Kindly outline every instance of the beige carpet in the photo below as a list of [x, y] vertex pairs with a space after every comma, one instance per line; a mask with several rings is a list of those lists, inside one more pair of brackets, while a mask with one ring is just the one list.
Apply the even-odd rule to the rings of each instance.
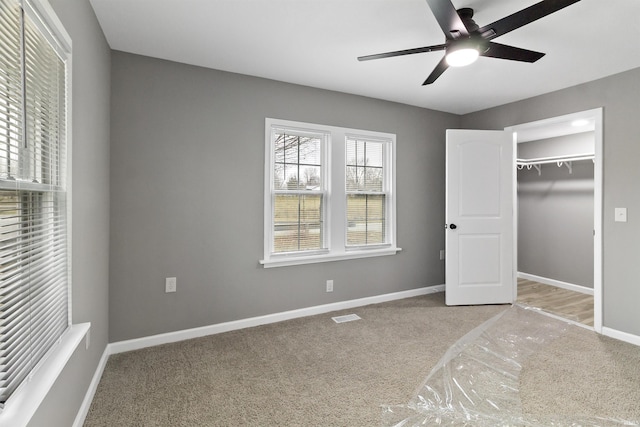
[[[431, 370], [458, 339], [486, 320], [505, 310], [506, 306], [446, 307], [441, 293], [284, 322], [116, 355], [110, 357], [84, 426], [382, 426], [382, 405], [403, 404], [410, 401]], [[569, 326], [561, 337], [544, 344], [543, 350], [530, 356], [524, 364], [519, 381], [522, 410], [533, 414], [570, 416], [574, 414], [636, 420], [640, 419], [640, 348], [598, 336], [585, 329]], [[340, 324], [333, 323], [331, 316], [356, 312], [363, 320]]]
[[[569, 327], [564, 335], [552, 342], [542, 351], [532, 355], [524, 366], [520, 379], [520, 397], [524, 410], [533, 414], [553, 414], [569, 418], [576, 414], [595, 416], [632, 421], [631, 425], [637, 425], [640, 420], [640, 348], [614, 339], [598, 335], [578, 327]], [[613, 425], [604, 421], [601, 425]]]

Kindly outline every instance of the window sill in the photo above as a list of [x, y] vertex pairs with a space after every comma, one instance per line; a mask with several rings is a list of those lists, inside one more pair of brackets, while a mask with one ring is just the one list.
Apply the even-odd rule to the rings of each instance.
[[43, 362], [27, 380], [10, 396], [0, 414], [0, 426], [8, 426], [21, 427], [27, 425], [50, 390], [54, 383], [81, 342], [84, 337], [88, 335], [91, 323], [73, 324], [61, 338], [61, 340]]
[[305, 256], [294, 256], [265, 260], [261, 260], [258, 262], [266, 268], [280, 267], [318, 263], [356, 259], [374, 257], [394, 255], [402, 250], [401, 248], [392, 247], [392, 248], [362, 250], [351, 250], [338, 254], [334, 253], [320, 254]]

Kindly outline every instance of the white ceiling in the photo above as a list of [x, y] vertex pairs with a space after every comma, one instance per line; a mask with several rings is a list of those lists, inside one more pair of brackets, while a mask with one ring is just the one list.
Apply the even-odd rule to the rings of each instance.
[[[533, 64], [482, 57], [469, 67], [449, 69], [431, 86], [420, 86], [442, 57], [443, 51], [364, 62], [356, 61], [358, 56], [443, 43], [444, 37], [425, 0], [90, 0], [112, 49], [227, 71], [398, 102], [452, 113], [463, 114], [527, 98], [640, 67], [640, 0], [584, 0], [496, 39], [496, 42], [547, 53], [545, 57]], [[453, 0], [455, 8], [470, 7], [476, 11], [474, 19], [481, 27], [533, 4], [538, 0]]]

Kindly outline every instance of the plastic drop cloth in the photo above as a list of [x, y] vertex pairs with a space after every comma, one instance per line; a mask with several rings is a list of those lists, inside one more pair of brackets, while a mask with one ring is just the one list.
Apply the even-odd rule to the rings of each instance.
[[477, 427], [518, 426], [527, 427], [562, 426], [639, 426], [638, 422], [592, 417], [549, 417], [532, 419], [530, 415], [523, 414], [520, 398], [519, 383], [520, 374], [524, 360], [564, 333], [569, 325], [525, 307], [514, 305], [470, 332], [449, 349], [420, 386], [415, 397], [407, 405], [383, 406], [383, 427], [448, 426], [470, 426]]

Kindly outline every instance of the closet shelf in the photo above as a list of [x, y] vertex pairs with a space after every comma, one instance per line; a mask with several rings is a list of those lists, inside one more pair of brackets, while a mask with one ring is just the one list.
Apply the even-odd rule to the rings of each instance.
[[570, 175], [572, 172], [572, 162], [577, 161], [590, 160], [594, 161], [595, 155], [592, 153], [585, 153], [583, 154], [579, 154], [559, 156], [544, 157], [527, 159], [516, 159], [517, 168], [520, 170], [526, 167], [528, 169], [534, 168], [538, 171], [538, 175], [541, 175], [541, 165], [544, 164], [556, 163], [558, 167], [562, 167], [564, 165], [568, 168]]

